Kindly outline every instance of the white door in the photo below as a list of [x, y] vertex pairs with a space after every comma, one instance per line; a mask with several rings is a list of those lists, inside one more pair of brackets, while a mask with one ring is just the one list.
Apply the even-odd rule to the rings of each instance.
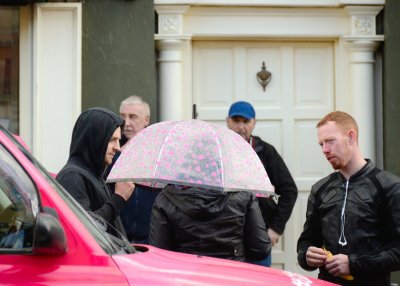
[[[299, 194], [297, 202], [280, 243], [273, 248], [272, 262], [274, 267], [302, 273], [297, 263], [296, 244], [304, 223], [307, 198], [312, 184], [332, 171], [330, 166], [323, 157], [316, 136], [316, 122], [326, 114], [334, 109], [334, 42], [264, 42], [260, 41], [248, 42], [227, 41], [223, 42], [200, 41], [193, 43], [193, 102], [196, 106], [199, 119], [224, 125], [230, 103], [239, 100], [247, 100], [255, 106], [257, 123], [253, 133], [275, 146], [285, 161], [294, 178], [299, 189]], [[267, 70], [273, 74], [265, 92], [255, 76], [261, 69], [264, 61]]]

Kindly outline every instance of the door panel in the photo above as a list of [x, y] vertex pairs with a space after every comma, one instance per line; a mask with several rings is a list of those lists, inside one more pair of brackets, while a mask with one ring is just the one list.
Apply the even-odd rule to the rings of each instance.
[[235, 89], [234, 82], [234, 55], [233, 50], [221, 47], [220, 49], [205, 48], [197, 51], [197, 57], [202, 59], [198, 63], [198, 73], [194, 74], [196, 85], [196, 93], [198, 96], [197, 104], [205, 110], [212, 112], [212, 110], [216, 108], [220, 109], [225, 107], [226, 103], [230, 101], [230, 97], [228, 95], [233, 93]]
[[[307, 198], [313, 183], [331, 172], [331, 168], [324, 158], [317, 142], [315, 125], [324, 115], [334, 109], [334, 51], [332, 42], [221, 42], [203, 42], [194, 42], [193, 59], [193, 101], [197, 106], [198, 118], [204, 120], [224, 125], [229, 107], [236, 100], [246, 100], [253, 104], [256, 111], [257, 122], [254, 133], [273, 145], [283, 157], [294, 178], [299, 189], [298, 199], [281, 241], [273, 249], [273, 267], [300, 272], [296, 257], [296, 244], [304, 223]], [[272, 74], [271, 80], [264, 90], [257, 80], [256, 74], [261, 70], [263, 62]]]

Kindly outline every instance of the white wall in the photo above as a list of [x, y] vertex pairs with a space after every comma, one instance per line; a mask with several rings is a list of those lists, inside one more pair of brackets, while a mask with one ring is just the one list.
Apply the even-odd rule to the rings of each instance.
[[21, 77], [20, 81], [21, 113], [21, 136], [31, 148], [34, 155], [49, 171], [58, 172], [67, 160], [73, 125], [81, 110], [81, 36], [82, 32], [81, 17], [81, 3], [49, 3], [47, 4], [34, 4], [33, 11], [28, 8], [21, 8]]

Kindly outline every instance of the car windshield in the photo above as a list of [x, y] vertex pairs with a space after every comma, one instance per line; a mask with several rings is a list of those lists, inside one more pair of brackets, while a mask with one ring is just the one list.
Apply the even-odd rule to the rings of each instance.
[[0, 249], [1, 253], [8, 252], [14, 253], [18, 252], [25, 253], [30, 253], [32, 245], [31, 239], [33, 235], [35, 218], [39, 210], [39, 202], [35, 186], [27, 174], [5, 147], [4, 145], [0, 144]]
[[103, 249], [107, 253], [111, 255], [119, 253], [130, 253], [134, 252], [134, 249], [127, 240], [121, 240], [110, 235], [102, 229], [96, 219], [89, 215], [72, 197], [48, 172], [32, 155], [30, 152], [7, 131], [2, 128], [4, 134], [7, 135], [24, 154], [29, 161], [32, 162], [47, 181], [62, 198], [73, 211]]

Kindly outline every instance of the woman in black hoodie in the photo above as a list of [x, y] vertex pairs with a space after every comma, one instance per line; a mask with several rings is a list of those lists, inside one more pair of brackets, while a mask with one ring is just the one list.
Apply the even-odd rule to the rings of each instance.
[[167, 185], [155, 200], [152, 211], [150, 231], [150, 244], [165, 249], [174, 251], [243, 261], [248, 260], [262, 260], [270, 253], [271, 243], [258, 205], [258, 201], [252, 193], [243, 191], [235, 192], [226, 192], [171, 185]]
[[120, 150], [119, 142], [124, 122], [119, 116], [108, 110], [103, 108], [92, 108], [81, 113], [75, 124], [72, 135], [69, 158], [66, 164], [58, 174], [56, 178], [59, 183], [82, 205], [85, 210], [103, 218], [107, 225], [107, 232], [118, 237], [125, 234], [119, 215], [121, 209], [132, 193], [134, 188], [134, 183], [116, 183], [115, 193], [111, 194], [109, 189], [105, 182], [103, 175], [107, 166], [111, 164], [113, 156]]

